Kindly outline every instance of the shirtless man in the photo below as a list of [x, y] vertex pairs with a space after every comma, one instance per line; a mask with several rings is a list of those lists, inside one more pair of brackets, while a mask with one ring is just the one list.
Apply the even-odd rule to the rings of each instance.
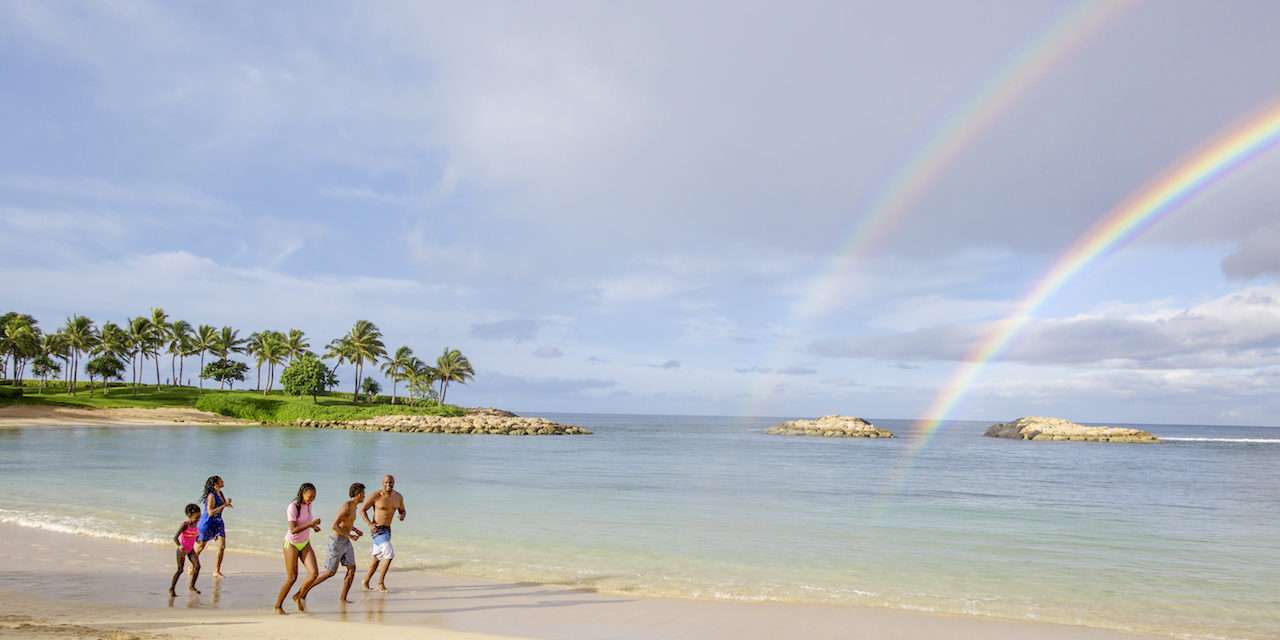
[[[379, 580], [378, 590], [385, 592], [385, 576], [395, 556], [395, 552], [391, 542], [391, 527], [393, 515], [398, 512], [400, 521], [404, 520], [406, 512], [402, 495], [394, 490], [395, 478], [389, 474], [383, 477], [382, 489], [369, 495], [361, 508], [361, 515], [369, 526], [372, 537], [372, 551], [373, 561], [363, 582], [364, 589], [369, 590], [371, 581], [380, 564], [382, 565]], [[370, 520], [369, 513], [370, 508], [374, 508], [374, 517]]]
[[344, 603], [351, 603], [347, 598], [350, 587], [353, 583], [357, 567], [352, 542], [357, 541], [364, 533], [354, 526], [357, 510], [365, 498], [365, 485], [357, 482], [352, 484], [349, 489], [349, 499], [342, 504], [331, 528], [332, 534], [329, 539], [325, 571], [298, 596], [304, 601], [310, 591], [336, 574], [339, 564], [347, 568], [340, 600]]

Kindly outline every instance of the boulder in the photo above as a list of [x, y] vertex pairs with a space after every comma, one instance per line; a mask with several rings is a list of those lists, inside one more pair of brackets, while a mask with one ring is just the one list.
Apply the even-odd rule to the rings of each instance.
[[994, 424], [985, 431], [985, 437], [1040, 441], [1107, 442], [1130, 443], [1154, 443], [1160, 441], [1150, 432], [1132, 428], [1105, 426], [1088, 426], [1057, 418], [1032, 416], [1019, 418], [1011, 422]]
[[877, 427], [865, 419], [850, 416], [828, 415], [817, 419], [791, 420], [776, 425], [768, 430], [768, 434], [829, 437], [893, 438], [894, 433]]
[[540, 435], [590, 435], [591, 431], [577, 426], [560, 424], [541, 418], [526, 418], [503, 412], [508, 415], [474, 413], [463, 417], [454, 417], [407, 415], [403, 414], [378, 416], [373, 418], [348, 422], [301, 419], [295, 422], [296, 426], [312, 428], [328, 428], [367, 431], [451, 434], [475, 434], [525, 436]]

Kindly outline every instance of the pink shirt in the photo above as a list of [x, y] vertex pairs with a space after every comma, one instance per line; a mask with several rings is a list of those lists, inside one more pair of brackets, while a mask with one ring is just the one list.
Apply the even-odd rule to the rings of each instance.
[[[291, 502], [288, 507], [286, 513], [288, 521], [292, 521], [298, 524], [306, 524], [311, 522], [313, 518], [309, 504], [303, 503], [299, 506], [296, 502]], [[284, 540], [291, 543], [299, 543], [308, 540], [311, 532], [311, 528], [307, 528], [298, 533], [287, 533]]]

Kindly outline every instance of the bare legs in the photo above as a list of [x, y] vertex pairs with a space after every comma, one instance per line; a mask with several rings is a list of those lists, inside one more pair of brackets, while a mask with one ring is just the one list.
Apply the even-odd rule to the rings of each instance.
[[[216, 537], [217, 545], [217, 553], [215, 561], [215, 571], [212, 577], [219, 578], [225, 577], [221, 569], [225, 552], [226, 544], [226, 534]], [[196, 550], [197, 556], [203, 552], [209, 541], [202, 541], [198, 543]]]
[[[305, 602], [309, 592], [327, 580], [336, 575], [336, 570], [327, 570], [322, 573], [308, 586], [301, 590], [299, 594], [301, 599]], [[346, 566], [346, 571], [340, 601], [350, 603], [348, 596], [349, 591], [354, 581], [357, 567], [353, 566]]]
[[351, 602], [348, 598], [348, 594], [354, 580], [357, 570], [355, 564], [350, 566], [346, 567], [346, 573], [341, 595], [341, 601], [345, 603]]
[[300, 554], [300, 558], [306, 567], [308, 572], [308, 576], [301, 587], [295, 595], [293, 599], [296, 605], [300, 611], [306, 612], [305, 596], [317, 581], [318, 575], [318, 567], [313, 545], [308, 544]]
[[384, 592], [388, 591], [385, 585], [385, 577], [392, 561], [390, 560], [381, 561], [375, 556], [369, 568], [368, 573], [363, 582], [363, 586], [365, 590], [369, 590], [371, 581], [378, 569], [380, 564], [382, 565], [379, 579], [378, 590]]
[[169, 592], [170, 596], [176, 596], [176, 584], [183, 573], [186, 559], [190, 559], [192, 567], [191, 575], [189, 583], [189, 591], [199, 594], [201, 592], [195, 587], [200, 571], [200, 564], [198, 556], [194, 552], [187, 553], [179, 549], [176, 552], [176, 560], [177, 568], [175, 573], [172, 578], [171, 585]]
[[274, 609], [278, 614], [284, 615], [283, 602], [296, 581], [297, 577], [297, 564], [299, 557], [299, 552], [292, 544], [285, 542], [283, 552], [285, 572], [285, 580], [281, 587], [275, 604]]

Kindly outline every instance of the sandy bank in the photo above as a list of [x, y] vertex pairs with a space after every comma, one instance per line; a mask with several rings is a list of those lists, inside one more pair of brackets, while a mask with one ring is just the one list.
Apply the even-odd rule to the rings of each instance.
[[0, 407], [0, 428], [79, 425], [100, 426], [124, 426], [169, 425], [176, 423], [215, 424], [252, 424], [247, 422], [190, 408], [175, 407], [157, 408], [88, 408], [33, 404], [14, 404]]
[[[84, 637], [74, 628], [91, 629], [107, 638], [118, 629], [125, 638], [331, 638], [376, 632], [377, 637], [456, 640], [501, 637], [576, 639], [607, 637], [623, 640], [646, 638], [760, 640], [778, 638], [832, 639], [857, 637], [920, 640], [939, 638], [1011, 640], [1118, 640], [1142, 636], [1077, 627], [934, 615], [885, 609], [790, 604], [679, 600], [596, 593], [583, 585], [494, 582], [433, 574], [429, 571], [393, 571], [388, 580], [392, 594], [353, 590], [354, 605], [337, 603], [338, 584], [331, 580], [310, 596], [310, 613], [276, 617], [269, 608], [280, 579], [279, 561], [273, 557], [231, 554], [226, 561], [227, 578], [216, 583], [202, 575], [200, 595], [182, 594], [171, 602], [166, 593], [173, 554], [167, 546], [119, 542], [5, 524], [0, 530], [0, 612], [0, 637]], [[65, 627], [15, 636], [4, 628], [25, 624]], [[368, 545], [357, 543], [358, 562], [365, 563]]]

